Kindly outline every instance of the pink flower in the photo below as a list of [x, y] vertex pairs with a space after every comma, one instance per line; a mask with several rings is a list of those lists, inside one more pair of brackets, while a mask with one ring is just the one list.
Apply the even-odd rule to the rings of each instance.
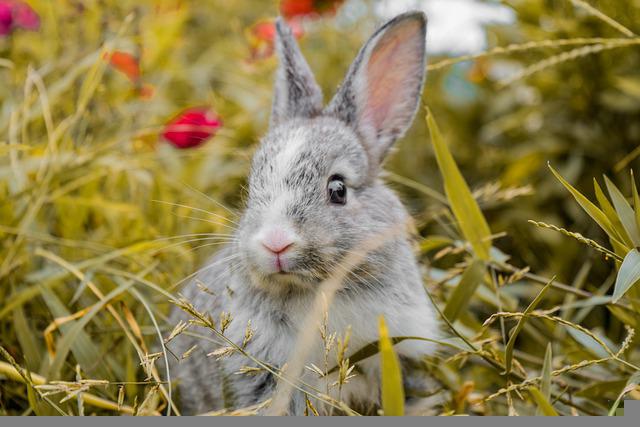
[[0, 36], [8, 36], [14, 29], [19, 28], [34, 31], [39, 29], [40, 25], [40, 19], [36, 12], [25, 2], [18, 0], [0, 0]]
[[217, 114], [211, 110], [201, 107], [196, 107], [184, 111], [173, 120], [166, 125], [162, 135], [167, 141], [175, 147], [181, 149], [196, 147], [203, 144], [209, 138], [213, 136], [222, 125], [222, 121]]
[[0, 2], [0, 36], [5, 36], [10, 34], [13, 21], [13, 19], [11, 7], [8, 3]]
[[15, 1], [13, 8], [13, 15], [14, 25], [19, 28], [34, 31], [39, 29], [40, 25], [40, 19], [36, 12], [27, 4], [20, 1]]

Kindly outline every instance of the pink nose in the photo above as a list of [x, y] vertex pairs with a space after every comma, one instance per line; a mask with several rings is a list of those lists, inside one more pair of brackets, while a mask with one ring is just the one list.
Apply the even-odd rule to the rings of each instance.
[[275, 254], [280, 254], [284, 252], [293, 245], [293, 240], [284, 230], [280, 229], [273, 229], [268, 231], [261, 242], [264, 247], [270, 251]]

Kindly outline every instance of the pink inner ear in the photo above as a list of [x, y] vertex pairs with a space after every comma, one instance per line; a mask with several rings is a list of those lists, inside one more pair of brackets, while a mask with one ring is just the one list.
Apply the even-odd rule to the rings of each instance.
[[365, 119], [379, 131], [387, 125], [394, 126], [394, 121], [403, 117], [396, 117], [397, 114], [403, 115], [402, 107], [411, 102], [410, 98], [416, 87], [416, 79], [421, 79], [424, 71], [420, 69], [422, 62], [418, 59], [424, 44], [421, 38], [421, 23], [416, 20], [410, 20], [388, 30], [377, 42], [370, 56], [367, 66], [367, 93], [366, 106], [363, 112]]

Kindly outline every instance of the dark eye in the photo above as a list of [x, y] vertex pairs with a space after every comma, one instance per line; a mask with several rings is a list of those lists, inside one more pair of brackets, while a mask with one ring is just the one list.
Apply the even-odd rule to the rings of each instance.
[[344, 182], [344, 178], [338, 175], [334, 175], [329, 178], [327, 186], [328, 193], [329, 199], [331, 203], [336, 204], [344, 205], [346, 202], [347, 188]]

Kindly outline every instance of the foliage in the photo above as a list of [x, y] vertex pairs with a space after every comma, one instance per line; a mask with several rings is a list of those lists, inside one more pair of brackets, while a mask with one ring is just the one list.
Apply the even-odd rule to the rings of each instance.
[[[215, 249], [227, 242], [243, 203], [243, 188], [252, 152], [268, 123], [273, 69], [271, 19], [278, 14], [278, 2], [236, 1], [77, 1], [51, 2], [36, 0], [27, 2], [39, 16], [38, 28], [7, 27], [0, 35], [0, 339], [0, 410], [2, 414], [164, 414], [176, 412], [170, 378], [158, 360], [176, 356], [162, 346], [187, 326], [168, 324], [166, 314], [172, 301], [224, 339], [224, 320], [214, 322], [178, 296], [180, 286]], [[488, 28], [488, 51], [463, 58], [430, 58], [424, 99], [432, 112], [426, 121], [422, 112], [386, 167], [388, 179], [414, 214], [426, 285], [442, 317], [445, 333], [439, 354], [425, 362], [425, 369], [441, 383], [439, 414], [527, 415], [614, 414], [624, 398], [638, 398], [640, 291], [637, 285], [640, 224], [636, 183], [625, 178], [640, 154], [640, 74], [639, 3], [572, 0], [503, 0], [517, 13], [514, 25]], [[376, 25], [375, 0], [323, 3], [325, 8], [292, 24], [325, 93], [332, 93], [364, 39]], [[362, 349], [348, 348], [347, 339], [323, 330], [328, 366], [308, 368], [321, 374], [338, 371], [339, 388], [358, 372], [352, 365], [379, 352], [377, 342]], [[389, 344], [421, 337], [388, 337], [380, 342], [388, 361], [393, 354]], [[200, 111], [196, 129], [169, 128], [165, 125], [195, 125], [180, 113]], [[245, 354], [243, 343], [228, 342], [214, 357], [234, 352]], [[186, 142], [173, 146], [161, 136], [167, 133], [199, 132], [173, 139]], [[344, 413], [354, 413], [342, 403], [317, 395], [318, 399]], [[604, 175], [609, 199], [596, 181], [594, 195], [588, 193], [594, 177]], [[255, 360], [256, 365], [282, 379], [280, 370]], [[262, 409], [258, 406], [218, 414], [250, 414]]]
[[393, 345], [388, 333], [387, 327], [383, 317], [381, 316], [379, 322], [379, 329], [380, 339], [379, 344], [381, 379], [381, 396], [383, 413], [387, 416], [400, 416], [404, 415], [404, 403], [405, 397], [404, 393], [400, 366], [398, 358], [393, 349]]

